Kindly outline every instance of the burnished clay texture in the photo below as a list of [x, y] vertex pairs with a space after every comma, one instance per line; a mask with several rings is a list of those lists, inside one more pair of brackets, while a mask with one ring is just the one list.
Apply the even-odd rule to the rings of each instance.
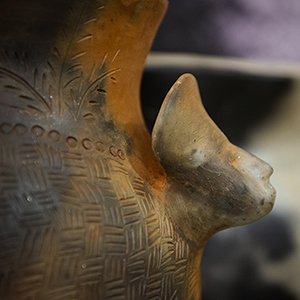
[[231, 144], [209, 117], [202, 106], [197, 84], [192, 74], [183, 75], [170, 90], [159, 113], [151, 138], [144, 124], [139, 101], [139, 87], [145, 59], [167, 6], [166, 0], [51, 0], [11, 0], [0, 3], [0, 94], [0, 300], [109, 300], [150, 300], [201, 299], [199, 266], [204, 245], [210, 236], [222, 229], [250, 223], [266, 215], [272, 208], [276, 192], [269, 182], [272, 168], [254, 156]]

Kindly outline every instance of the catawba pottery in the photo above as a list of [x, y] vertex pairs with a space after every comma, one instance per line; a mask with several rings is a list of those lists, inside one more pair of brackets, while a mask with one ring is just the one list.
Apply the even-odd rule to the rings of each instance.
[[231, 144], [209, 117], [202, 106], [196, 81], [192, 75], [183, 75], [170, 90], [159, 113], [151, 138], [144, 124], [139, 101], [139, 87], [144, 63], [155, 33], [167, 7], [166, 0], [79, 0], [13, 0], [0, 3], [0, 41], [1, 45], [0, 72], [1, 95], [0, 104], [0, 300], [59, 300], [112, 299], [117, 300], [160, 299], [169, 300], [200, 299], [200, 277], [199, 268], [202, 252], [208, 238], [219, 230], [252, 222], [266, 215], [272, 208], [276, 192], [268, 181], [273, 168], [256, 157]]

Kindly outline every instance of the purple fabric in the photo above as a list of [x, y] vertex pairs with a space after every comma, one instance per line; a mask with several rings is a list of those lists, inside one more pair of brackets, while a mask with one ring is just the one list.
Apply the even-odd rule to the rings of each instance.
[[185, 1], [179, 0], [170, 0], [169, 9], [158, 33], [152, 50], [166, 51], [189, 52], [208, 54], [270, 60], [300, 60], [300, 0], [294, 0], [189, 0]]

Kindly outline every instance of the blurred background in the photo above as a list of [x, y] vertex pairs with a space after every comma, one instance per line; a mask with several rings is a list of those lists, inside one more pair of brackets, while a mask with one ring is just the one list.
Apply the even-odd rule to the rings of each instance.
[[180, 75], [188, 72], [194, 74], [198, 80], [203, 103], [212, 118], [231, 141], [265, 160], [275, 168], [271, 180], [277, 191], [277, 197], [274, 209], [268, 216], [253, 224], [223, 231], [211, 238], [206, 247], [201, 266], [203, 290], [203, 300], [268, 299], [300, 299], [300, 127], [300, 0], [170, 0], [167, 14], [159, 30], [145, 68], [141, 92], [145, 117], [149, 130], [151, 130], [161, 104], [168, 90]]

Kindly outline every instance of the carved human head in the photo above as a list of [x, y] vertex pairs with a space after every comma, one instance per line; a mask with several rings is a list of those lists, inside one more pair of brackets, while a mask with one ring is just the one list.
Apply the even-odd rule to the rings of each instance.
[[[152, 135], [153, 147], [155, 154], [167, 173], [168, 179], [168, 189], [176, 200], [169, 200], [175, 208], [177, 199], [177, 209], [185, 211], [192, 225], [199, 224], [212, 233], [225, 228], [246, 224], [256, 221], [270, 212], [273, 206], [276, 192], [268, 180], [273, 171], [269, 165], [253, 155], [230, 143], [229, 141], [207, 114], [202, 104], [196, 79], [191, 74], [186, 74], [179, 78], [167, 95], [157, 118]], [[210, 223], [214, 224], [213, 228], [208, 227]]]

